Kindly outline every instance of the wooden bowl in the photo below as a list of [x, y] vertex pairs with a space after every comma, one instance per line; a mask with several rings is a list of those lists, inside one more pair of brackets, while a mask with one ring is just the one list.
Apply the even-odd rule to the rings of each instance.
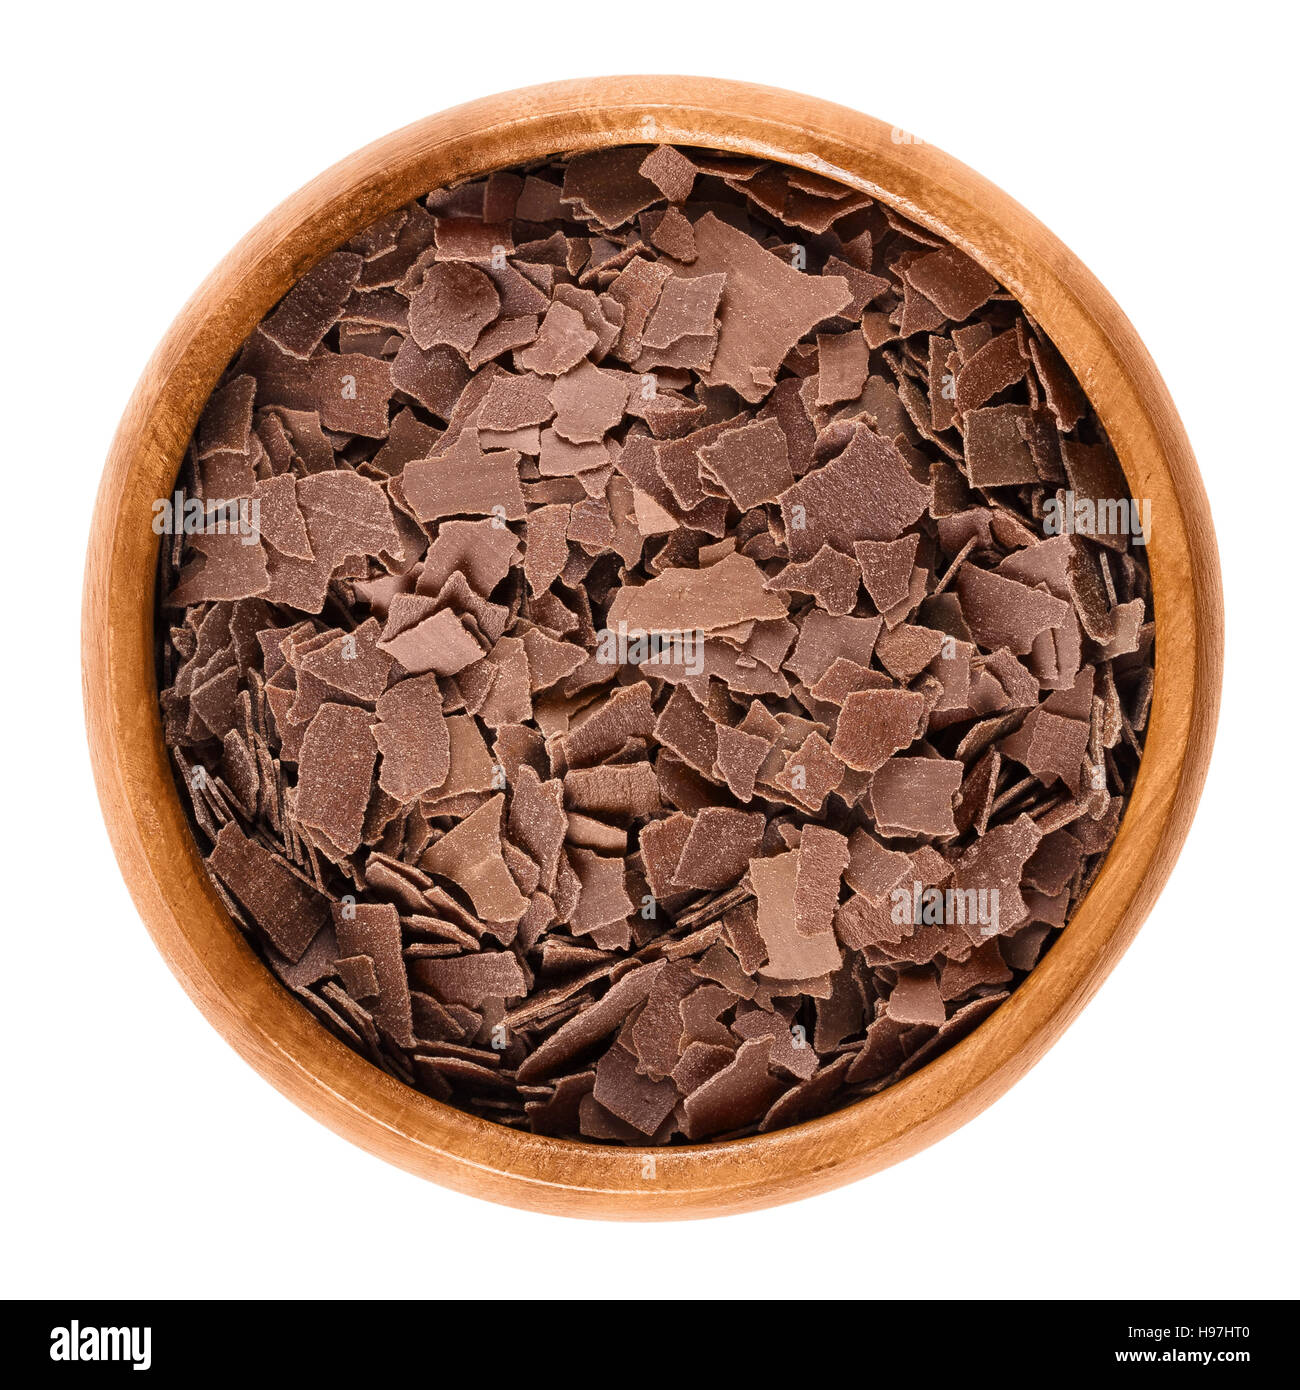
[[[1058, 240], [1008, 196], [942, 152], [854, 111], [787, 91], [698, 78], [639, 76], [562, 82], [489, 97], [422, 120], [353, 154], [293, 195], [244, 238], [185, 306], [146, 368], [115, 436], [100, 487], [83, 591], [83, 680], [89, 739], [103, 812], [125, 879], [161, 953], [210, 1022], [273, 1086], [340, 1134], [401, 1167], [458, 1190], [512, 1205], [591, 1218], [675, 1218], [727, 1213], [796, 1199], [869, 1174], [919, 1150], [981, 1111], [1033, 1065], [1079, 1012], [1132, 940], [1174, 865], [1203, 786], [1217, 717], [1222, 667], [1221, 584], [1211, 518], [1191, 448], [1164, 384], [1131, 325], [1098, 282]], [[153, 499], [169, 495], [202, 405], [245, 335], [312, 264], [379, 216], [440, 185], [558, 152], [659, 141], [712, 147], [813, 169], [860, 188], [950, 240], [986, 267], [1036, 317], [1077, 374], [1114, 443], [1134, 496], [1152, 501], [1150, 558], [1159, 641], [1154, 696], [1140, 775], [1109, 858], [1074, 919], [1026, 982], [968, 1038], [905, 1080], [837, 1113], [782, 1131], [732, 1142], [643, 1151], [532, 1136], [475, 1118], [399, 1084], [332, 1037], [276, 980], [235, 929], [207, 877], [174, 784], [162, 737], [154, 663], [154, 580], [159, 540], [151, 528]]]

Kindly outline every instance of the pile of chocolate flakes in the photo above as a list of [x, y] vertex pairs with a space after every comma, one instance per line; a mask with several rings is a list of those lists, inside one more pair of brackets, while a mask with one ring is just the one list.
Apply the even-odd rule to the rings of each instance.
[[539, 1133], [636, 1145], [715, 1139], [784, 1127], [888, 1086], [957, 1041], [1007, 998], [1069, 919], [1112, 841], [1137, 769], [1154, 676], [1151, 592], [1140, 536], [1044, 527], [1052, 503], [1112, 503], [1129, 492], [1099, 423], [1067, 367], [1025, 311], [967, 256], [878, 203], [812, 172], [699, 150], [627, 146], [506, 172], [434, 193], [375, 224], [313, 268], [251, 335], [207, 404], [177, 484], [188, 517], [200, 498], [207, 529], [175, 525], [161, 555], [161, 700], [165, 732], [216, 890], [267, 964], [328, 1029], [397, 1079], [479, 1116]]

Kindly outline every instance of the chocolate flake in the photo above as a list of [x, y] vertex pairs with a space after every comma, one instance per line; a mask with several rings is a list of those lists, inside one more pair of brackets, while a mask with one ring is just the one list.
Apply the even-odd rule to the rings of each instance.
[[759, 1118], [782, 1088], [780, 1083], [770, 1072], [768, 1062], [771, 1050], [771, 1038], [757, 1037], [742, 1044], [731, 1063], [713, 1075], [685, 1098], [682, 1104], [684, 1132], [690, 1140], [696, 1141], [738, 1128]]
[[707, 385], [730, 385], [744, 400], [759, 402], [775, 384], [777, 370], [789, 349], [819, 323], [846, 307], [851, 297], [847, 282], [839, 277], [812, 277], [797, 271], [741, 231], [722, 221], [710, 210], [694, 224], [696, 259], [678, 273], [689, 276], [725, 274], [727, 291], [720, 322], [717, 351], [708, 369], [699, 375]]
[[445, 344], [466, 354], [473, 348], [481, 332], [499, 314], [500, 296], [494, 284], [484, 272], [471, 265], [457, 262], [432, 264], [426, 271], [419, 289], [411, 300], [409, 320], [411, 339], [419, 349], [426, 350]]
[[638, 166], [640, 176], [651, 181], [663, 196], [673, 203], [684, 203], [690, 195], [696, 175], [696, 166], [684, 155], [674, 147], [661, 145], [651, 152]]
[[836, 757], [848, 767], [861, 772], [874, 772], [896, 753], [909, 747], [919, 734], [925, 713], [925, 699], [920, 693], [904, 690], [879, 689], [854, 692], [845, 697], [831, 748]]
[[[840, 952], [833, 933], [829, 928], [806, 932], [800, 930], [797, 922], [796, 901], [801, 851], [794, 850], [765, 859], [751, 861], [750, 872], [758, 902], [757, 930], [767, 949], [768, 959], [763, 968], [764, 974], [778, 980], [806, 980], [835, 970], [840, 965]], [[813, 925], [813, 915], [805, 914], [805, 924]]]
[[697, 629], [705, 632], [731, 627], [744, 622], [786, 617], [786, 603], [765, 589], [764, 576], [752, 559], [733, 553], [707, 569], [670, 569], [641, 586], [622, 586], [608, 609], [611, 627], [623, 624], [627, 631], [656, 634], [686, 632]]
[[369, 729], [382, 755], [378, 785], [389, 795], [404, 805], [441, 786], [450, 770], [450, 745], [440, 691], [432, 674], [403, 680], [390, 688], [376, 703], [378, 721]]
[[345, 957], [367, 956], [371, 961], [378, 988], [378, 1002], [373, 1015], [374, 1021], [398, 1047], [411, 1048], [416, 1044], [412, 1028], [411, 995], [401, 949], [402, 933], [397, 909], [390, 904], [335, 904], [333, 911], [334, 925], [340, 954]]
[[350, 252], [335, 252], [309, 271], [289, 292], [261, 326], [261, 332], [283, 351], [302, 360], [308, 359], [337, 320], [361, 272], [363, 258]]
[[733, 884], [746, 872], [750, 860], [759, 850], [767, 818], [760, 812], [746, 813], [724, 807], [705, 807], [695, 818], [673, 875], [674, 886], [685, 889], [720, 890]]
[[915, 481], [898, 450], [863, 423], [851, 425], [847, 445], [833, 460], [805, 475], [781, 495], [780, 504], [791, 554], [794, 559], [810, 559], [824, 543], [849, 554], [859, 540], [895, 540], [919, 518], [930, 500], [930, 488]]
[[349, 854], [360, 846], [364, 814], [370, 797], [373, 771], [377, 755], [371, 732], [372, 717], [367, 711], [348, 705], [325, 703], [316, 711], [306, 730], [298, 760], [299, 779], [294, 813], [299, 823], [320, 830], [341, 850]]
[[207, 863], [214, 874], [248, 910], [277, 950], [291, 961], [298, 961], [329, 918], [329, 901], [289, 867], [285, 861], [246, 836], [231, 822], [222, 827]]
[[778, 420], [756, 420], [742, 427], [727, 429], [712, 443], [704, 445], [699, 454], [700, 466], [724, 488], [732, 500], [743, 512], [773, 501], [795, 482], [788, 460], [786, 435]]
[[885, 762], [873, 775], [869, 791], [871, 810], [882, 836], [924, 835], [944, 836], [958, 833], [953, 817], [953, 800], [961, 783], [964, 768], [959, 762], [918, 757], [894, 757]]
[[966, 319], [998, 290], [997, 282], [967, 256], [951, 247], [930, 252], [911, 262], [902, 273], [908, 284], [925, 296], [939, 309], [943, 317], [958, 321]]
[[440, 609], [381, 640], [379, 646], [410, 672], [416, 674], [433, 671], [440, 675], [453, 675], [482, 658], [483, 650], [467, 629], [462, 619], [452, 609]]
[[420, 866], [428, 872], [443, 877], [456, 884], [470, 898], [476, 912], [488, 923], [516, 922], [527, 909], [528, 903], [519, 892], [502, 856], [501, 823], [506, 798], [498, 794], [487, 801], [434, 843], [421, 857]]
[[527, 980], [515, 955], [507, 951], [496, 951], [445, 959], [421, 959], [413, 963], [412, 974], [424, 988], [445, 1004], [459, 1004], [478, 1010], [489, 998], [502, 1001], [523, 997], [527, 990]]

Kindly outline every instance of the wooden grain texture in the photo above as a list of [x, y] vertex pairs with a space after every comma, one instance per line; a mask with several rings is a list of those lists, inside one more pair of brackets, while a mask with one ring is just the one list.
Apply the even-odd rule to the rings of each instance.
[[[235, 248], [185, 306], [148, 365], [119, 427], [103, 474], [87, 558], [83, 616], [83, 686], [90, 746], [103, 811], [124, 876], [160, 952], [209, 1020], [258, 1071], [297, 1104], [346, 1137], [395, 1164], [456, 1189], [512, 1205], [587, 1217], [653, 1219], [727, 1213], [795, 1199], [863, 1176], [916, 1152], [981, 1111], [1039, 1059], [1081, 1009], [1134, 937], [1174, 864], [1196, 806], [1210, 757], [1221, 683], [1223, 620], [1219, 568], [1210, 514], [1194, 458], [1168, 392], [1131, 325], [1098, 282], [1062, 244], [1007, 195], [932, 146], [897, 142], [888, 126], [856, 112], [786, 91], [699, 78], [638, 76], [558, 83], [495, 96], [438, 114], [386, 137], [335, 165], [276, 209]], [[735, 1142], [654, 1150], [614, 1149], [518, 1133], [439, 1104], [387, 1077], [328, 1034], [271, 976], [234, 928], [207, 879], [170, 774], [161, 732], [152, 655], [155, 498], [168, 495], [203, 402], [242, 339], [307, 268], [370, 221], [440, 184], [553, 153], [648, 141], [703, 145], [782, 160], [863, 188], [966, 250], [1017, 296], [1057, 344], [1084, 386], [1113, 441], [1135, 497], [1152, 499], [1151, 561], [1158, 639], [1155, 693], [1140, 777], [1108, 861], [1073, 921], [1023, 986], [966, 1040], [898, 1085], [836, 1114], [770, 1135]]]

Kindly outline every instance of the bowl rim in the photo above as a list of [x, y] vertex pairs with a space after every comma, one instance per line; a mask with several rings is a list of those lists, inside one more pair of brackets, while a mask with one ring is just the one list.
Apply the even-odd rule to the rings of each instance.
[[[794, 1200], [878, 1171], [947, 1134], [990, 1104], [1041, 1057], [1087, 1002], [1136, 934], [1177, 859], [1205, 780], [1218, 711], [1223, 637], [1221, 579], [1209, 507], [1192, 450], [1167, 390], [1137, 333], [1101, 285], [1068, 249], [1008, 195], [934, 146], [854, 110], [781, 89], [700, 77], [639, 75], [572, 80], [497, 94], [435, 114], [375, 141], [313, 179], [248, 232], [184, 306], [147, 365], [112, 442], [95, 505], [84, 579], [82, 649], [87, 734], [102, 810], [124, 878], [161, 955], [214, 1027], [272, 1085], [342, 1136], [407, 1170], [463, 1192], [522, 1208], [583, 1217], [657, 1219], [724, 1214]], [[522, 1133], [446, 1106], [394, 1080], [338, 1041], [281, 986], [236, 929], [209, 882], [173, 782], [158, 715], [154, 655], [154, 577], [159, 539], [151, 530], [152, 500], [169, 493], [200, 409], [239, 344], [296, 278], [367, 223], [434, 187], [556, 153], [662, 141], [759, 155], [828, 175], [870, 193], [972, 255], [1028, 309], [1068, 360], [1107, 428], [1134, 497], [1152, 499], [1150, 558], [1160, 652], [1140, 774], [1107, 861], [1068, 927], [1023, 985], [967, 1038], [900, 1083], [823, 1118], [744, 1140], [658, 1149], [613, 1148]]]

